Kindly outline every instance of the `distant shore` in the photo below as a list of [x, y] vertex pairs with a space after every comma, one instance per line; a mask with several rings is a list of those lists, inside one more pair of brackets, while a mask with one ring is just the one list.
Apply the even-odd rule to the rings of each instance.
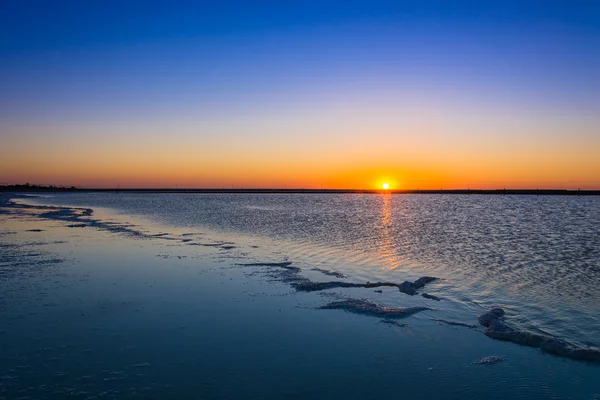
[[442, 194], [465, 195], [552, 195], [587, 196], [600, 196], [600, 190], [541, 189], [447, 189], [425, 190], [418, 189], [400, 190], [350, 189], [307, 189], [265, 188], [248, 189], [244, 188], [88, 188], [26, 185], [6, 185], [0, 187], [0, 192], [17, 192], [21, 193], [38, 192], [113, 192], [136, 193], [193, 193], [216, 194], [380, 194], [384, 193], [395, 194]]

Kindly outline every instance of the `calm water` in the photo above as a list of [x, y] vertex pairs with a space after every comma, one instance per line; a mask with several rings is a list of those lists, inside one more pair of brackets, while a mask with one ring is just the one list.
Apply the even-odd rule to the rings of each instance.
[[[477, 316], [493, 305], [505, 308], [508, 322], [534, 332], [542, 332], [585, 345], [600, 344], [599, 199], [581, 197], [326, 195], [253, 195], [105, 194], [60, 194], [19, 201], [92, 207], [92, 216], [84, 210], [8, 206], [0, 200], [0, 399], [311, 399], [378, 399], [392, 397], [431, 399], [600, 399], [599, 365], [552, 356], [538, 349], [489, 339], [480, 329], [444, 324], [440, 320], [477, 325]], [[425, 292], [443, 298], [439, 301], [400, 293], [396, 287], [335, 289], [309, 293], [296, 291], [289, 283], [300, 276], [315, 281], [367, 282], [412, 280], [427, 274], [442, 278], [425, 286]], [[368, 300], [386, 306], [429, 308], [397, 321], [319, 307], [347, 298]], [[292, 273], [278, 267], [243, 266], [239, 264], [290, 261], [301, 270]], [[475, 362], [491, 355], [505, 358], [494, 365]]]
[[[429, 292], [447, 300], [435, 304], [447, 318], [472, 323], [483, 308], [497, 305], [507, 309], [509, 321], [525, 329], [550, 334], [585, 345], [600, 346], [600, 197], [538, 196], [374, 195], [289, 195], [122, 194], [103, 193], [99, 194], [59, 194], [36, 200], [43, 203], [109, 208], [121, 214], [145, 218], [167, 226], [205, 230], [236, 242], [254, 244], [255, 251], [242, 254], [247, 258], [270, 256], [275, 261], [288, 259], [307, 270], [316, 267], [343, 273], [353, 282], [384, 281], [400, 282], [432, 274], [443, 279], [427, 288]], [[376, 298], [392, 305], [400, 299], [384, 295]]]

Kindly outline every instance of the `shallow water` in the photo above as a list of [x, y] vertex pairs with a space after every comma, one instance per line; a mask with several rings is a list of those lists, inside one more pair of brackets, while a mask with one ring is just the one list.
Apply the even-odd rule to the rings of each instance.
[[444, 279], [431, 287], [428, 291], [465, 307], [445, 307], [461, 318], [469, 318], [473, 304], [504, 307], [510, 310], [509, 316], [514, 323], [526, 329], [543, 332], [587, 345], [600, 346], [600, 198], [565, 196], [389, 195], [322, 195], [158, 194], [103, 193], [99, 194], [62, 194], [44, 198], [42, 202], [93, 207], [107, 207], [125, 215], [134, 215], [179, 228], [209, 229], [239, 241], [253, 241], [305, 267], [316, 267], [340, 272], [357, 281], [401, 281], [431, 274]]
[[[390, 396], [431, 399], [519, 398], [600, 399], [599, 365], [552, 356], [537, 349], [491, 340], [476, 329], [454, 324], [477, 325], [477, 316], [490, 305], [504, 306], [511, 322], [583, 342], [598, 343], [597, 286], [568, 277], [569, 265], [581, 271], [591, 268], [587, 279], [598, 281], [597, 231], [591, 224], [598, 215], [596, 199], [539, 198], [545, 209], [573, 216], [543, 215], [530, 219], [535, 198], [464, 197], [469, 207], [447, 196], [264, 196], [70, 194], [23, 201], [86, 206], [95, 210], [71, 210], [0, 208], [0, 327], [0, 398], [28, 398], [308, 398], [378, 398]], [[357, 283], [414, 280], [424, 274], [442, 277], [422, 289], [443, 299], [437, 301], [400, 293], [396, 287], [353, 287], [299, 293], [290, 285], [301, 279]], [[558, 251], [549, 244], [563, 243], [566, 254], [585, 255], [559, 267], [573, 289], [553, 292], [552, 273], [543, 278], [545, 261]], [[475, 206], [477, 202], [514, 202], [513, 211], [520, 216], [498, 233], [479, 224], [503, 219]], [[494, 257], [504, 248], [506, 260], [520, 260], [515, 252], [528, 236], [538, 243], [534, 258], [516, 268], [492, 269]], [[569, 226], [547, 238], [549, 220]], [[375, 304], [392, 313], [395, 319], [382, 319]], [[513, 247], [498, 239], [504, 235], [514, 240]], [[455, 216], [461, 209], [470, 216], [464, 220]], [[576, 230], [589, 233], [573, 241]], [[349, 312], [348, 305], [359, 305], [358, 313]], [[416, 209], [433, 209], [416, 216]], [[578, 294], [589, 290], [591, 298]]]

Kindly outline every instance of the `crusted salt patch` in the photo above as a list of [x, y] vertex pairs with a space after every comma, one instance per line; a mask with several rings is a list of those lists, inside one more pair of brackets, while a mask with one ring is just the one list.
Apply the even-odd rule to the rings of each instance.
[[331, 302], [323, 306], [319, 307], [319, 309], [330, 310], [342, 310], [353, 313], [371, 316], [388, 319], [395, 319], [404, 318], [419, 312], [420, 312], [432, 309], [423, 306], [404, 308], [383, 306], [365, 299], [348, 299], [344, 300]]

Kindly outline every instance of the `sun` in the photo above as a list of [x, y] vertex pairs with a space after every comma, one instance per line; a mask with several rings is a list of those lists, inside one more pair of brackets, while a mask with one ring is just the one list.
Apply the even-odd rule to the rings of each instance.
[[389, 183], [386, 182], [382, 184], [383, 191], [384, 190], [388, 190], [390, 187]]

